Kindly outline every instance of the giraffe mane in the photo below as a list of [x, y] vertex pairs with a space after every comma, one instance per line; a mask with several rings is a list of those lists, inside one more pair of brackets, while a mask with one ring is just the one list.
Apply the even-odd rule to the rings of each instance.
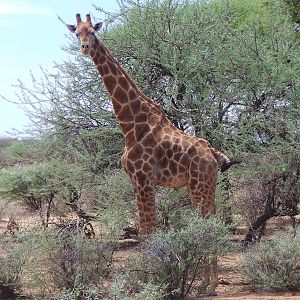
[[148, 103], [158, 109], [162, 114], [163, 117], [164, 115], [164, 114], [163, 110], [160, 105], [159, 105], [142, 92], [138, 87], [130, 76], [124, 69], [118, 61], [113, 56], [106, 46], [97, 38], [98, 41], [105, 50], [110, 59], [116, 64], [118, 68], [129, 82], [132, 87], [137, 93], [140, 96]]

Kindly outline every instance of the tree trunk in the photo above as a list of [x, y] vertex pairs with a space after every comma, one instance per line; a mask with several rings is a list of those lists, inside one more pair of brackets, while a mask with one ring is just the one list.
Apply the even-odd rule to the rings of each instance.
[[271, 209], [265, 213], [257, 218], [254, 223], [252, 223], [243, 241], [242, 240], [243, 245], [247, 246], [248, 245], [254, 240], [256, 240], [260, 238], [261, 237], [260, 233], [260, 229], [263, 229], [267, 221], [271, 218], [279, 214], [277, 212], [276, 214], [276, 209]]

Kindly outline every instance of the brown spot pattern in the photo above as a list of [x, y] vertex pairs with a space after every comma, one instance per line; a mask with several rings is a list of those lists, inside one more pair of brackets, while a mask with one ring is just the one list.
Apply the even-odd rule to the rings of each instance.
[[[115, 111], [125, 138], [125, 149], [122, 159], [122, 163], [134, 186], [138, 208], [140, 233], [148, 233], [153, 231], [156, 224], [155, 213], [155, 184], [173, 187], [188, 186], [191, 202], [194, 207], [201, 205], [203, 216], [215, 212], [215, 194], [217, 175], [217, 161], [215, 157], [222, 156], [226, 161], [226, 156], [216, 150], [205, 140], [194, 137], [175, 128], [159, 108], [137, 88], [132, 80], [121, 66], [114, 59], [107, 48], [97, 40], [92, 47], [93, 59], [108, 91], [112, 98], [113, 107]], [[87, 33], [90, 25], [86, 25], [80, 22], [81, 36], [88, 41]]]

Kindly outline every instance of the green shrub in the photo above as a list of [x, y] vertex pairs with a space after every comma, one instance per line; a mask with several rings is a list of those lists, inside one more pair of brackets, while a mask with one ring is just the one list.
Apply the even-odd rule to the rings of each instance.
[[26, 267], [26, 271], [31, 281], [30, 285], [37, 290], [40, 294], [51, 295], [56, 289], [71, 291], [75, 289], [79, 290], [82, 286], [95, 285], [105, 278], [109, 273], [113, 255], [115, 248], [115, 243], [103, 234], [100, 238], [90, 239], [85, 238], [80, 229], [76, 231], [65, 231], [58, 234], [49, 230], [41, 235], [34, 238], [34, 245], [35, 253], [34, 258]]
[[[56, 299], [82, 299], [79, 297], [77, 298], [73, 295], [87, 293], [92, 297], [91, 298], [98, 293], [93, 287], [100, 286], [106, 279], [109, 273], [113, 255], [116, 245], [115, 241], [111, 239], [109, 234], [104, 233], [96, 239], [87, 239], [80, 228], [73, 228], [69, 227], [58, 232], [49, 228], [34, 234], [18, 234], [18, 236], [5, 240], [5, 247], [0, 256], [0, 284], [28, 292], [30, 291], [35, 299], [47, 299], [54, 294], [65, 295]], [[71, 298], [72, 294], [75, 298]]]
[[29, 208], [39, 213], [42, 225], [47, 227], [51, 216], [59, 204], [71, 201], [70, 197], [71, 189], [76, 190], [77, 194], [80, 194], [82, 187], [89, 179], [89, 173], [86, 172], [84, 168], [79, 165], [73, 164], [68, 164], [67, 162], [54, 160], [47, 162], [37, 162], [27, 165], [18, 165], [14, 167], [6, 168], [0, 170], [0, 195], [6, 198], [12, 199], [17, 201]]
[[45, 146], [46, 146], [43, 140], [33, 139], [25, 139], [23, 140], [15, 141], [8, 147], [7, 148], [5, 152], [7, 159], [10, 165], [23, 164], [28, 164], [36, 160], [40, 160], [44, 159], [46, 155]]
[[260, 242], [255, 245], [245, 253], [242, 268], [242, 272], [250, 281], [254, 287], [262, 289], [280, 291], [300, 289], [300, 237], [298, 231], [298, 235], [289, 234], [283, 237], [276, 236], [270, 240]]
[[72, 289], [67, 289], [59, 292], [53, 295], [48, 299], [52, 300], [96, 300], [103, 299], [103, 291], [102, 291], [97, 287], [93, 285], [84, 285], [86, 286], [81, 285], [83, 286], [78, 286]]
[[[145, 245], [141, 250], [139, 259], [133, 267], [129, 277], [124, 285], [129, 290], [137, 290], [141, 293], [149, 289], [154, 293], [159, 293], [168, 299], [183, 299], [189, 295], [196, 296], [205, 291], [207, 283], [205, 279], [213, 254], [219, 257], [228, 251], [230, 247], [226, 228], [216, 218], [204, 219], [195, 213], [190, 212], [182, 216], [181, 227], [176, 229], [172, 228], [167, 231], [160, 230], [152, 235], [145, 241]], [[152, 284], [145, 289], [144, 283]], [[155, 291], [152, 287], [156, 287]]]
[[0, 235], [0, 247], [1, 251], [0, 254], [0, 286], [6, 287], [12, 294], [16, 291], [20, 291], [22, 287], [22, 282], [21, 278], [23, 273], [23, 268], [26, 262], [29, 251], [24, 251], [23, 247], [20, 247], [19, 240], [15, 235], [11, 240], [12, 241], [7, 240]]
[[[164, 298], [165, 290], [165, 286], [154, 283], [149, 281], [147, 282], [143, 281], [130, 271], [126, 269], [125, 273], [115, 277], [113, 282], [110, 288], [109, 295], [109, 299], [122, 300], [140, 299], [147, 300], [155, 300]], [[132, 265], [129, 267], [133, 267]]]

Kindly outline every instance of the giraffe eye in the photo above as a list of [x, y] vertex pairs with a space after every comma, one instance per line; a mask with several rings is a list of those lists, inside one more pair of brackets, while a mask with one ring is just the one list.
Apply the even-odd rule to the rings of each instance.
[[90, 35], [93, 36], [95, 35], [95, 32], [90, 32]]
[[75, 33], [78, 38], [79, 36], [79, 34], [77, 32]]

